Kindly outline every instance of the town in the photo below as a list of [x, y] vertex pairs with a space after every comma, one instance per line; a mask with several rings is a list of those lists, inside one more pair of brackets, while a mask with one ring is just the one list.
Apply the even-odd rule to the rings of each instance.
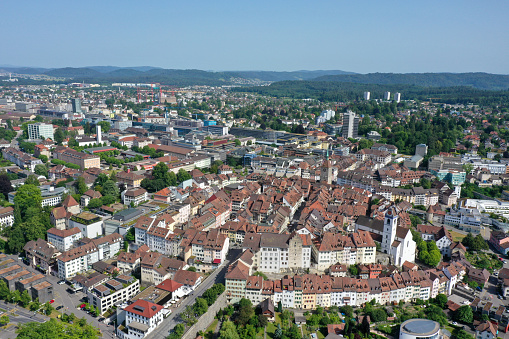
[[362, 99], [349, 102], [324, 102], [231, 91], [224, 87], [193, 86], [176, 89], [157, 84], [115, 84], [108, 86], [80, 83], [52, 85], [24, 85], [14, 82], [0, 90], [1, 185], [0, 291], [3, 331], [8, 336], [29, 323], [76, 327], [85, 333], [100, 333], [101, 337], [138, 338], [256, 338], [339, 338], [361, 333], [365, 337], [418, 337], [499, 338], [509, 329], [509, 265], [506, 260], [509, 249], [509, 155], [507, 151], [507, 130], [503, 110], [474, 105], [421, 102], [386, 92], [379, 99], [364, 91]]

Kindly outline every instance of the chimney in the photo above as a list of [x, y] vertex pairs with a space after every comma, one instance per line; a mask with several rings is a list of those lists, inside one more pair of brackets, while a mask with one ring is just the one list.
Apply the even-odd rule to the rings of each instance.
[[96, 126], [97, 132], [97, 142], [98, 144], [102, 144], [101, 130], [101, 126], [99, 125]]

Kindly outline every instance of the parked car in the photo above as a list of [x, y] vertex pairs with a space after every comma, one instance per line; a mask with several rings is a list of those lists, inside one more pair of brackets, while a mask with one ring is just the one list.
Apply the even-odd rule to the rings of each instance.
[[57, 307], [56, 306], [56, 310], [59, 310], [63, 308], [65, 306], [62, 305]]
[[57, 282], [59, 285], [62, 285], [66, 283], [66, 281], [65, 280], [61, 280]]

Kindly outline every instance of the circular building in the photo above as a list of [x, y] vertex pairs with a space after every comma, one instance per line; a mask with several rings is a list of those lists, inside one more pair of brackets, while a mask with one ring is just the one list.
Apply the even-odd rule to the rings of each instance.
[[426, 319], [410, 319], [401, 324], [400, 329], [400, 339], [438, 339], [440, 335], [440, 324], [434, 321]]

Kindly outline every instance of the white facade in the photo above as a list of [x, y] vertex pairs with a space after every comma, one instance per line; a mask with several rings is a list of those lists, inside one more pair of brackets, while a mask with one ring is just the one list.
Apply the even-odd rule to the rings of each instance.
[[54, 141], [53, 126], [54, 125], [41, 123], [36, 123], [34, 124], [29, 124], [28, 127], [28, 135], [29, 139], [33, 140], [34, 139], [46, 139], [48, 138]]
[[69, 228], [78, 227], [81, 231], [84, 237], [91, 238], [95, 238], [101, 235], [103, 235], [103, 221], [101, 220], [91, 224], [87, 225], [77, 222], [71, 219], [69, 219]]
[[62, 236], [48, 232], [48, 242], [52, 244], [58, 249], [62, 252], [70, 250], [77, 241], [83, 237], [82, 233], [81, 232], [67, 236]]

